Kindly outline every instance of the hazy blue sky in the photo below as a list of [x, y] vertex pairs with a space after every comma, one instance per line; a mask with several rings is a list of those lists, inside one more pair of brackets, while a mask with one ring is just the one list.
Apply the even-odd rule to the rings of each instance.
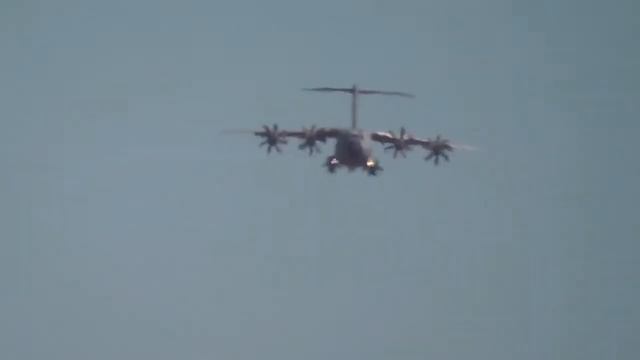
[[[640, 108], [639, 1], [357, 0], [290, 1], [4, 0], [0, 4], [0, 167], [0, 358], [9, 360], [194, 359], [240, 360], [413, 359], [567, 360], [636, 359], [640, 350], [640, 258], [638, 115]], [[303, 93], [299, 88], [311, 86], [348, 86], [355, 82], [365, 87], [414, 92], [417, 99], [368, 97], [361, 101], [361, 126], [382, 131], [405, 126], [416, 135], [446, 137], [479, 147], [481, 151], [454, 154], [452, 162], [437, 168], [424, 162], [422, 151], [395, 161], [379, 147], [384, 173], [376, 179], [359, 172], [328, 175], [320, 164], [332, 148], [325, 146], [322, 156], [310, 158], [292, 145], [280, 156], [267, 156], [251, 136], [220, 136], [222, 128], [256, 128], [267, 122], [294, 129], [307, 125], [349, 125], [349, 98], [343, 95]]]

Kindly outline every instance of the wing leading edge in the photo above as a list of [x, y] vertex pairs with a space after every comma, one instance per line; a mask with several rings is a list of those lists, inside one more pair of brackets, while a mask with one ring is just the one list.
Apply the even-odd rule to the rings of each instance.
[[248, 133], [265, 139], [258, 145], [261, 147], [267, 144], [267, 153], [270, 153], [273, 147], [278, 152], [283, 152], [279, 145], [284, 145], [288, 143], [288, 138], [295, 138], [303, 140], [299, 145], [299, 150], [308, 149], [310, 156], [314, 152], [320, 152], [320, 148], [317, 143], [320, 142], [325, 143], [327, 139], [337, 137], [340, 131], [338, 128], [320, 127], [313, 126], [309, 128], [304, 128], [301, 130], [283, 130], [279, 129], [278, 124], [273, 124], [272, 128], [264, 124], [261, 130], [228, 130], [223, 133]]
[[446, 152], [452, 152], [455, 150], [476, 150], [472, 146], [451, 143], [450, 140], [443, 138], [438, 134], [434, 140], [429, 138], [425, 139], [419, 138], [406, 134], [405, 129], [401, 128], [400, 136], [396, 136], [392, 131], [385, 132], [381, 131], [369, 133], [371, 140], [378, 142], [386, 146], [385, 150], [394, 149], [394, 158], [399, 151], [405, 157], [405, 150], [410, 150], [412, 146], [419, 146], [429, 151], [429, 153], [424, 159], [428, 161], [432, 159], [437, 166], [440, 156], [449, 162], [449, 156]]

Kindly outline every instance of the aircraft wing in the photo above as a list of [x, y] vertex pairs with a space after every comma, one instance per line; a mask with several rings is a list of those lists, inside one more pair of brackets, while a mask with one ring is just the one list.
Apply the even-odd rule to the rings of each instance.
[[370, 133], [371, 139], [382, 144], [396, 144], [402, 140], [404, 140], [404, 143], [408, 145], [420, 145], [426, 147], [430, 145], [430, 140], [424, 140], [416, 138], [412, 136], [407, 136], [403, 138], [399, 138], [394, 134], [390, 132], [380, 131]]
[[450, 143], [448, 139], [444, 139], [439, 136], [434, 139], [424, 139], [415, 137], [411, 135], [408, 135], [404, 137], [397, 137], [392, 132], [379, 131], [377, 132], [372, 132], [370, 136], [372, 140], [383, 144], [390, 144], [395, 145], [401, 142], [405, 145], [410, 146], [416, 145], [421, 146], [426, 149], [431, 149], [443, 146], [449, 146], [454, 149], [475, 150], [475, 148], [467, 145]]
[[443, 138], [439, 135], [434, 139], [422, 139], [406, 134], [403, 127], [399, 136], [395, 136], [394, 132], [373, 132], [370, 136], [372, 141], [378, 142], [382, 144], [388, 144], [384, 151], [394, 149], [394, 159], [399, 152], [404, 157], [406, 157], [406, 151], [411, 149], [411, 146], [416, 145], [421, 146], [429, 152], [425, 160], [434, 160], [435, 165], [438, 165], [440, 156], [449, 162], [449, 156], [446, 152], [451, 152], [458, 149], [473, 150], [476, 148], [465, 145], [453, 144], [447, 139]]
[[271, 128], [265, 125], [260, 130], [238, 129], [223, 130], [222, 134], [252, 134], [261, 137], [277, 137], [281, 138], [290, 137], [302, 139], [306, 139], [310, 136], [314, 136], [317, 140], [331, 138], [335, 138], [340, 130], [336, 128], [329, 128], [323, 127], [317, 128], [313, 125], [310, 129], [304, 128], [301, 130], [280, 130], [276, 124]]
[[301, 130], [294, 131], [290, 130], [285, 130], [281, 131], [282, 136], [291, 137], [302, 139], [308, 139], [309, 137], [313, 137], [318, 141], [325, 142], [327, 138], [335, 138], [338, 134], [339, 130], [335, 128], [319, 127], [319, 128], [313, 126], [309, 129], [305, 128]]
[[297, 138], [302, 140], [298, 149], [308, 149], [310, 156], [314, 151], [321, 152], [316, 142], [326, 142], [327, 138], [333, 138], [337, 137], [339, 133], [339, 129], [322, 127], [318, 128], [314, 126], [300, 130], [280, 130], [277, 124], [274, 124], [272, 129], [265, 124], [261, 130], [227, 130], [222, 133], [239, 133], [252, 134], [256, 136], [264, 138], [264, 140], [259, 146], [267, 145], [267, 152], [270, 153], [272, 148], [281, 153], [280, 145], [288, 144], [287, 137]]

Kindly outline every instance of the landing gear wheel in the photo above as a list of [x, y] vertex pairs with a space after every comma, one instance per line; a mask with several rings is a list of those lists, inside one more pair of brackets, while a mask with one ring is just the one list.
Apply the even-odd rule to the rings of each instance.
[[382, 171], [383, 169], [380, 167], [372, 167], [367, 170], [367, 174], [370, 176], [376, 176], [378, 175], [378, 171]]
[[376, 160], [369, 160], [366, 165], [366, 169], [365, 170], [369, 176], [377, 176], [379, 171], [383, 171], [383, 169]]
[[334, 156], [329, 156], [326, 160], [324, 166], [327, 167], [328, 172], [332, 174], [335, 173], [336, 169], [337, 169], [338, 163]]

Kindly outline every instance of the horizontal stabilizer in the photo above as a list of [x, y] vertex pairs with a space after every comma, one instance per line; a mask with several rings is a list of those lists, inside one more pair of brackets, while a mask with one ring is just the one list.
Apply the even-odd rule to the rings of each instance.
[[353, 87], [351, 88], [322, 87], [317, 87], [315, 88], [304, 88], [301, 90], [307, 91], [330, 92], [343, 92], [353, 94], [357, 92], [357, 94], [363, 94], [367, 95], [369, 94], [390, 95], [406, 97], [411, 98], [415, 98], [415, 95], [409, 93], [396, 91], [371, 90], [367, 89], [361, 89]]

